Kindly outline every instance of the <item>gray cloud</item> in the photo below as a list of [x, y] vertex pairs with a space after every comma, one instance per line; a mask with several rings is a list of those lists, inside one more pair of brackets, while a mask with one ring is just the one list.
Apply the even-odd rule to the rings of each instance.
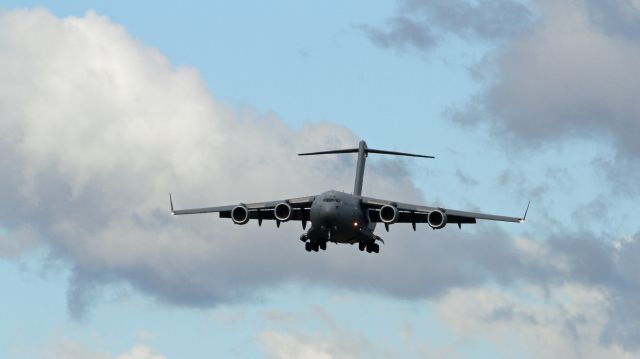
[[637, 274], [639, 269], [640, 249], [640, 232], [630, 237], [612, 240], [607, 238], [602, 238], [586, 232], [559, 236], [552, 236], [546, 241], [547, 251], [557, 257], [555, 263], [561, 263], [565, 271], [559, 271], [562, 275], [560, 280], [567, 283], [578, 283], [600, 289], [606, 293], [609, 303], [606, 323], [600, 337], [601, 341], [606, 344], [618, 344], [629, 350], [640, 350], [640, 335], [637, 329], [640, 325], [640, 312], [637, 308], [637, 302], [640, 297], [640, 279]]
[[606, 32], [611, 35], [616, 35], [627, 39], [636, 40], [640, 40], [640, 3], [636, 0], [613, 0], [604, 2], [596, 0], [585, 0], [589, 17], [592, 23], [600, 27]]
[[536, 0], [527, 5], [517, 1], [458, 1], [402, 0], [397, 13], [389, 22], [387, 29], [365, 28], [372, 41], [386, 48], [429, 50], [441, 39], [451, 35], [491, 41], [498, 46], [470, 70], [472, 75], [486, 87], [466, 107], [447, 110], [447, 116], [460, 124], [472, 125], [487, 123], [509, 148], [541, 148], [575, 139], [596, 140], [615, 149], [612, 157], [598, 159], [604, 174], [618, 185], [617, 192], [638, 191], [640, 143], [636, 138], [640, 128], [640, 106], [636, 98], [640, 90], [640, 82], [636, 81], [637, 65], [640, 61], [640, 3], [636, 0], [599, 1], [595, 0], [565, 1]]
[[611, 319], [608, 323], [606, 330], [603, 334], [603, 339], [607, 342], [621, 342], [627, 347], [640, 350], [640, 310], [637, 304], [640, 299], [640, 278], [637, 273], [640, 273], [640, 232], [631, 238], [628, 238], [621, 242], [617, 254], [615, 264], [615, 277], [613, 290], [610, 293], [612, 304], [610, 308], [610, 313]]
[[399, 50], [405, 50], [409, 48], [425, 49], [434, 46], [437, 42], [435, 37], [432, 33], [431, 28], [427, 25], [418, 21], [409, 18], [405, 16], [397, 16], [388, 21], [389, 30], [384, 30], [369, 26], [363, 25], [356, 27], [366, 32], [370, 39], [376, 44], [384, 48], [393, 48]]
[[470, 186], [476, 186], [478, 183], [478, 181], [472, 177], [462, 171], [463, 170], [458, 169], [455, 174], [458, 179], [462, 184]]
[[386, 29], [369, 26], [358, 26], [361, 30], [365, 31], [371, 40], [381, 47], [402, 50], [413, 48], [423, 51], [431, 50], [441, 38], [449, 34], [455, 34], [466, 39], [499, 40], [510, 36], [530, 20], [532, 15], [528, 8], [518, 1], [508, 0], [494, 0], [475, 2], [471, 2], [463, 0], [447, 1], [429, 0], [405, 0], [400, 2], [397, 15], [388, 20]]
[[[636, 81], [637, 65], [640, 61], [640, 47], [637, 41], [635, 28], [640, 11], [637, 5], [623, 1], [599, 2], [593, 1], [559, 2], [541, 0], [535, 2], [541, 15], [529, 31], [518, 33], [498, 51], [491, 54], [472, 71], [477, 74], [491, 74], [496, 76], [479, 76], [487, 87], [469, 105], [451, 117], [459, 123], [470, 124], [488, 123], [509, 148], [539, 148], [576, 139], [585, 139], [610, 145], [614, 150], [613, 157], [599, 160], [603, 164], [619, 163], [619, 166], [602, 166], [611, 180], [637, 190], [638, 170], [628, 171], [640, 157], [640, 146], [636, 135], [640, 130], [640, 106], [636, 98], [640, 90], [640, 83]], [[621, 177], [615, 167], [625, 168], [626, 175]], [[623, 28], [612, 30], [613, 23]], [[633, 184], [624, 183], [631, 176]]]

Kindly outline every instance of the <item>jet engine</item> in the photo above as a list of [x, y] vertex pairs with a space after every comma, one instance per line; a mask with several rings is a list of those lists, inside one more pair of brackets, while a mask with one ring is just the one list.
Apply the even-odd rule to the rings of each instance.
[[277, 220], [283, 222], [285, 222], [291, 219], [291, 216], [293, 212], [293, 210], [290, 204], [285, 202], [281, 202], [276, 205], [274, 209], [274, 215]]
[[447, 217], [445, 213], [441, 210], [434, 210], [434, 211], [428, 213], [427, 220], [428, 224], [434, 229], [439, 229], [444, 228], [447, 222]]
[[238, 205], [231, 210], [231, 217], [234, 223], [239, 225], [243, 225], [247, 223], [250, 219], [249, 212], [248, 208], [244, 205]]
[[386, 224], [389, 224], [396, 223], [398, 219], [399, 215], [399, 213], [396, 207], [391, 205], [385, 205], [379, 209], [379, 216], [382, 222]]

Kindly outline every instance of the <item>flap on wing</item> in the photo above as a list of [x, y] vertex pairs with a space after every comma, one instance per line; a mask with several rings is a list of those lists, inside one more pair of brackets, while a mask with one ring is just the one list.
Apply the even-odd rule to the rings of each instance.
[[477, 223], [475, 219], [477, 218], [452, 215], [447, 214], [447, 223], [464, 224], [462, 223], [468, 224], [472, 224]]

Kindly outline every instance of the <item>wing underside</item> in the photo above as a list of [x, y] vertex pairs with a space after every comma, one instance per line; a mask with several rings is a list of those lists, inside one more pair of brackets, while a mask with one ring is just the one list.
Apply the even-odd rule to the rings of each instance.
[[380, 217], [380, 208], [386, 205], [390, 205], [396, 207], [398, 211], [398, 218], [396, 223], [428, 223], [428, 216], [430, 212], [436, 211], [440, 211], [446, 214], [447, 219], [446, 223], [461, 224], [467, 224], [476, 223], [478, 219], [511, 222], [523, 222], [524, 218], [511, 217], [480, 213], [455, 210], [443, 208], [417, 205], [396, 202], [371, 198], [363, 197], [363, 205], [368, 209], [369, 217], [372, 222], [383, 222]]

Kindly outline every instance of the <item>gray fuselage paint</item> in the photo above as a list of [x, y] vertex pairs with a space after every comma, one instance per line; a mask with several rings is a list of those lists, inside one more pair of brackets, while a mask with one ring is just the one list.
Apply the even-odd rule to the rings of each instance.
[[362, 205], [362, 200], [361, 196], [346, 193], [332, 190], [323, 193], [316, 197], [310, 208], [310, 217], [312, 225], [308, 232], [310, 239], [321, 241], [329, 241], [339, 243], [352, 243], [374, 241], [373, 232], [375, 228], [375, 224], [370, 221], [367, 212]]

